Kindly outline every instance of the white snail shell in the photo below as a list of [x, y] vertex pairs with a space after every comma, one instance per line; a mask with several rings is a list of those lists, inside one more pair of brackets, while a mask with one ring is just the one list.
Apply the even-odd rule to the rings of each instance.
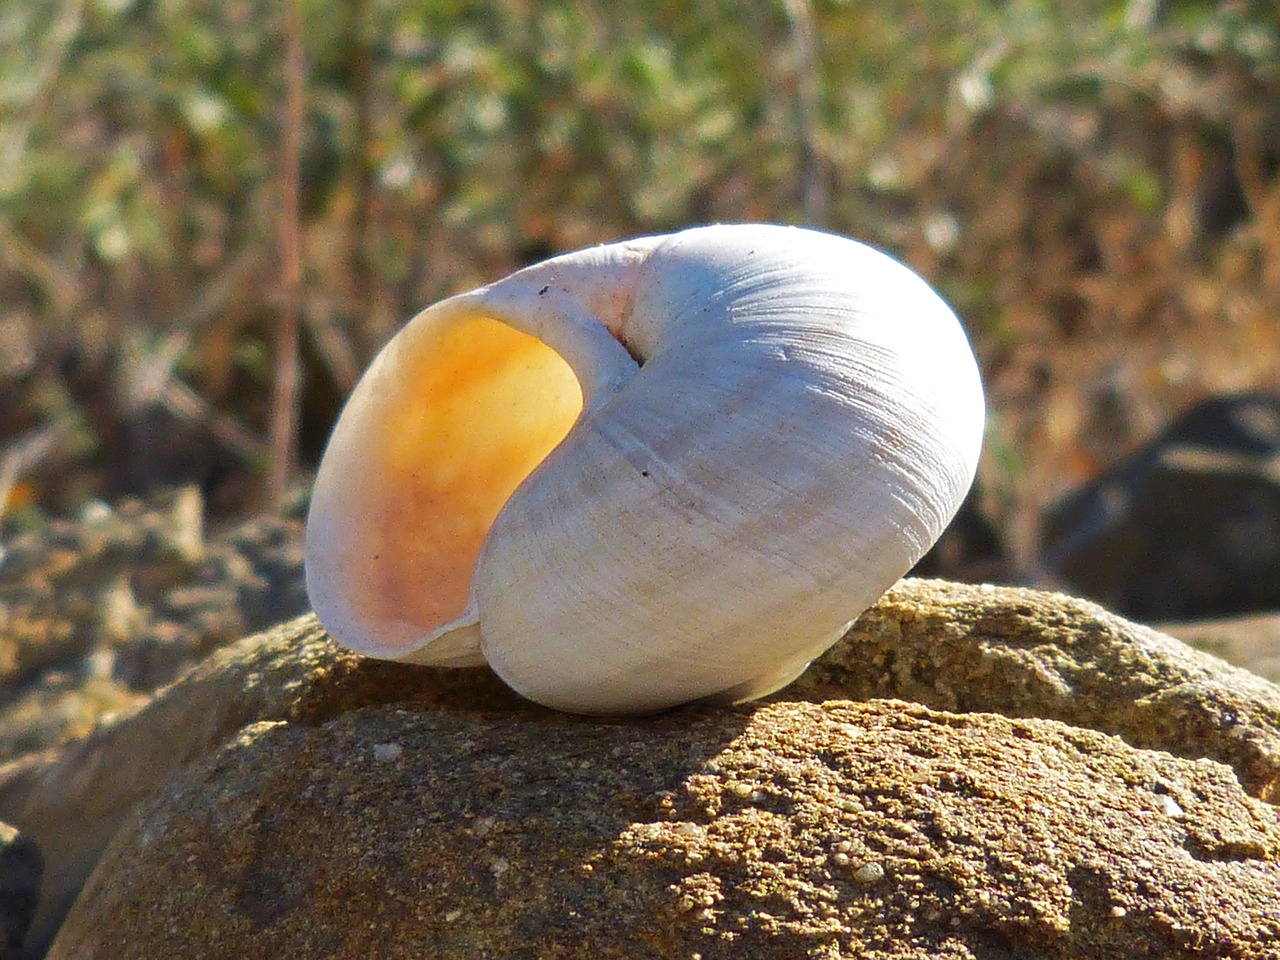
[[592, 248], [544, 262], [425, 309], [387, 344], [355, 389], [338, 421], [313, 488], [306, 544], [307, 587], [313, 606], [333, 636], [351, 649], [377, 657], [434, 665], [489, 665], [516, 691], [547, 706], [580, 713], [644, 713], [703, 698], [751, 699], [789, 683], [928, 550], [956, 512], [975, 474], [983, 427], [983, 395], [972, 350], [954, 314], [922, 280], [894, 260], [853, 240], [808, 230], [766, 225], [720, 225]]

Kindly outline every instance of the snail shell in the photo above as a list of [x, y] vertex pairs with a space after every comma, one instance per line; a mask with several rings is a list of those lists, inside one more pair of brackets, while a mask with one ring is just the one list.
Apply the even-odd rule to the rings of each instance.
[[333, 637], [353, 650], [376, 657], [443, 666], [489, 665], [516, 691], [547, 706], [580, 713], [645, 713], [712, 696], [729, 702], [764, 695], [791, 681], [930, 548], [957, 510], [974, 477], [983, 427], [983, 394], [972, 350], [954, 314], [922, 280], [895, 260], [853, 240], [808, 230], [766, 225], [720, 225], [601, 246], [551, 259], [423, 310], [387, 344], [355, 388], [335, 428], [314, 485], [306, 539], [306, 581], [313, 606]]

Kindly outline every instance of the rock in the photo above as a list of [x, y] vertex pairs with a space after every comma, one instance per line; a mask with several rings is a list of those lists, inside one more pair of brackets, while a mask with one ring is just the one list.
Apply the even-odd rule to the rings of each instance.
[[993, 712], [1016, 717], [1043, 717], [1116, 735], [1132, 744], [1190, 758], [1207, 757], [1232, 766], [1250, 794], [1280, 803], [1280, 687], [1143, 625], [1132, 623], [1090, 602], [1042, 591], [930, 581], [901, 581], [873, 606], [844, 638], [781, 694], [791, 700], [898, 698], [956, 712]]
[[22, 946], [35, 911], [41, 879], [43, 863], [39, 849], [31, 838], [5, 823], [0, 823], [0, 960], [17, 960], [21, 955]]
[[832, 957], [914, 958], [1155, 956], [1280, 957], [1280, 810], [1247, 796], [1227, 766], [1131, 748], [1119, 739], [1055, 722], [939, 712], [897, 701], [774, 704], [623, 722], [398, 707], [360, 708], [314, 728], [281, 722], [255, 724], [143, 806], [114, 840], [54, 944], [50, 960], [220, 956], [509, 958]]
[[[1144, 627], [1131, 624], [1090, 603], [1036, 591], [958, 585], [935, 581], [903, 581], [865, 615], [848, 635], [776, 699], [795, 701], [884, 698], [916, 701], [956, 713], [1055, 718], [1071, 730], [1116, 734], [1131, 744], [1192, 762], [1225, 764], [1253, 798], [1280, 799], [1280, 688]], [[29, 946], [33, 956], [53, 937], [65, 912], [116, 829], [169, 778], [185, 784], [183, 769], [203, 761], [255, 721], [275, 724], [283, 735], [307, 737], [369, 707], [398, 704], [407, 721], [420, 715], [470, 717], [485, 710], [494, 723], [536, 728], [547, 750], [583, 721], [561, 717], [517, 698], [486, 670], [436, 670], [362, 659], [335, 648], [309, 616], [219, 651], [143, 709], [76, 744], [0, 768], [0, 818], [18, 824], [43, 846], [49, 878]], [[647, 730], [714, 721], [721, 713], [685, 711], [670, 718], [593, 726], [624, 729], [643, 744]], [[421, 747], [394, 736], [365, 745], [373, 757], [394, 764]], [[273, 794], [260, 808], [265, 831], [282, 816], [284, 794]], [[110, 877], [133, 855], [126, 844], [99, 873]], [[561, 801], [554, 778], [539, 786], [549, 808]], [[380, 794], [360, 793], [372, 812], [383, 803]], [[459, 784], [441, 781], [427, 792], [450, 794]], [[588, 761], [585, 756], [564, 759], [566, 771]], [[523, 762], [512, 747], [501, 752], [513, 765]], [[959, 723], [929, 715], [927, 726]], [[731, 713], [747, 726], [752, 710]], [[790, 756], [801, 762], [799, 739]], [[985, 726], [964, 727], [980, 737]]]
[[1212, 398], [1193, 408], [1144, 449], [1056, 505], [1046, 518], [1042, 547], [1044, 565], [1072, 588], [1123, 613], [1146, 620], [1192, 619], [1280, 608], [1280, 395], [1243, 394]]
[[1274, 613], [1161, 625], [1160, 630], [1199, 649], [1207, 651], [1276, 683], [1280, 683], [1280, 612]]
[[28, 756], [0, 767], [0, 819], [16, 823], [40, 842], [47, 864], [45, 885], [28, 947], [35, 957], [43, 952], [102, 851], [129, 812], [186, 764], [207, 755], [247, 724], [266, 719], [308, 724], [355, 706], [408, 698], [425, 705], [453, 706], [490, 704], [516, 710], [524, 703], [487, 670], [442, 671], [361, 659], [334, 646], [310, 614], [219, 651], [143, 709], [62, 748]]
[[55, 522], [6, 544], [0, 563], [0, 760], [11, 759], [85, 735], [101, 720], [138, 708], [158, 687], [167, 684], [219, 646], [307, 609], [302, 577], [302, 529], [300, 503], [282, 517], [261, 517], [206, 537], [200, 491], [189, 487], [141, 500], [127, 500], [113, 508], [97, 503], [77, 523]]

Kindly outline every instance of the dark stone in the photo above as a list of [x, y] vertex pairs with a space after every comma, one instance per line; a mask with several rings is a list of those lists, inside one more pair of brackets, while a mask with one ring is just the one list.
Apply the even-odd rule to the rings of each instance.
[[6, 824], [0, 822], [0, 960], [17, 960], [22, 956], [21, 949], [35, 912], [43, 869], [43, 858], [35, 840]]
[[1073, 589], [1129, 616], [1149, 620], [1195, 618], [1280, 608], [1280, 395], [1242, 394], [1212, 398], [1194, 407], [1145, 448], [1057, 504], [1048, 515], [1041, 538], [1046, 568]]

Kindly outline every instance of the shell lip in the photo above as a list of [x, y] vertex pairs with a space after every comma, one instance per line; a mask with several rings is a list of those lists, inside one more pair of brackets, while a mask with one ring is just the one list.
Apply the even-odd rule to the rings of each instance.
[[409, 652], [397, 658], [403, 662], [440, 667], [482, 667], [488, 664], [482, 650], [478, 606], [472, 596], [464, 613], [451, 621], [436, 628], [424, 636], [420, 643], [412, 647]]
[[[484, 666], [486, 661], [480, 651], [477, 603], [469, 593], [466, 608], [456, 617], [430, 631], [404, 620], [388, 620], [374, 629], [344, 590], [343, 563], [334, 554], [332, 544], [340, 542], [340, 531], [334, 529], [335, 519], [313, 509], [309, 514], [304, 536], [304, 576], [306, 591], [312, 607], [326, 631], [339, 644], [357, 653], [374, 658], [448, 666]], [[387, 640], [388, 634], [397, 637], [395, 641]]]

